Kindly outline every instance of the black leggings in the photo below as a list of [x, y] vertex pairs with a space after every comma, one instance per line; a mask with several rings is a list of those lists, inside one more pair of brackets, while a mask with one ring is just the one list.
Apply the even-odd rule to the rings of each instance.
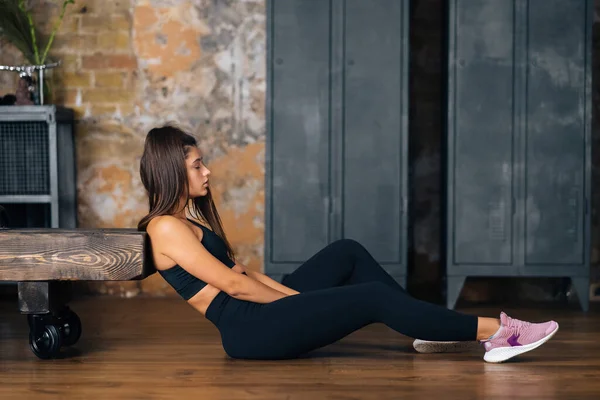
[[364, 247], [355, 241], [344, 239], [330, 244], [311, 258], [283, 280], [283, 284], [301, 293], [266, 304], [261, 304], [235, 299], [221, 291], [210, 305], [205, 316], [219, 329], [224, 349], [231, 358], [252, 359], [289, 359], [330, 344], [369, 324], [379, 322], [402, 334], [415, 338], [440, 341], [475, 341], [477, 328], [477, 317], [460, 313], [413, 298], [378, 264]]

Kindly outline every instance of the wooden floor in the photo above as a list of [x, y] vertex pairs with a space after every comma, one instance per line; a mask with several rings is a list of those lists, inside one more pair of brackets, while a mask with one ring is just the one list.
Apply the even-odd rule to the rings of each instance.
[[[85, 329], [80, 342], [59, 360], [41, 361], [28, 348], [26, 319], [18, 313], [15, 302], [0, 302], [0, 399], [78, 398], [93, 399], [124, 398], [155, 399], [383, 399], [390, 398], [413, 399], [600, 399], [600, 306], [595, 304], [587, 316], [575, 308], [508, 310], [518, 317], [542, 320], [554, 317], [561, 325], [561, 330], [549, 343], [515, 361], [502, 364], [489, 364], [482, 361], [483, 351], [479, 348], [460, 354], [419, 355], [412, 350], [411, 341], [382, 325], [370, 326], [333, 345], [297, 360], [266, 362], [229, 359], [222, 350], [217, 329], [179, 299], [134, 299], [92, 298], [75, 302], [70, 305], [81, 317]], [[483, 310], [468, 309], [464, 311], [498, 315], [498, 308]]]

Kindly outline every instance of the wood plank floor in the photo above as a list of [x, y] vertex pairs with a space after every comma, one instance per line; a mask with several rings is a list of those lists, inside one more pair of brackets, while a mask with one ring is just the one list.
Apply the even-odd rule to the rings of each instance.
[[[18, 313], [15, 302], [0, 302], [0, 399], [54, 398], [87, 399], [128, 398], [135, 399], [386, 399], [500, 399], [517, 398], [540, 399], [600, 399], [600, 308], [596, 303], [587, 315], [574, 308], [506, 310], [519, 317], [541, 320], [555, 318], [561, 325], [561, 330], [549, 343], [515, 361], [502, 364], [489, 364], [482, 361], [483, 350], [479, 348], [460, 354], [420, 355], [412, 350], [411, 341], [382, 325], [368, 326], [338, 343], [294, 361], [246, 361], [229, 359], [222, 350], [217, 329], [179, 299], [140, 299], [89, 298], [72, 303], [71, 307], [80, 315], [84, 326], [83, 336], [77, 346], [66, 353], [62, 360], [40, 361], [29, 350], [27, 339], [28, 330], [25, 318]], [[468, 312], [498, 315], [499, 308], [463, 310]]]

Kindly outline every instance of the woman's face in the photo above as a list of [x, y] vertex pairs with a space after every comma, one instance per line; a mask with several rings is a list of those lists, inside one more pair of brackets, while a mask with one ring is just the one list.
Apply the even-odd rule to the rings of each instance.
[[188, 178], [189, 192], [189, 197], [194, 198], [204, 196], [208, 193], [208, 187], [209, 183], [208, 178], [211, 172], [203, 163], [201, 154], [197, 147], [190, 147], [186, 157], [186, 165]]

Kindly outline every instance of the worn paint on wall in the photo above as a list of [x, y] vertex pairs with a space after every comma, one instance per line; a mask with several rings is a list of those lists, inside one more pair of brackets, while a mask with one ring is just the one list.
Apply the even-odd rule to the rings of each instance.
[[[64, 62], [55, 78], [56, 102], [76, 109], [78, 120], [76, 133], [78, 180], [79, 218], [81, 227], [134, 227], [147, 209], [138, 169], [145, 134], [151, 127], [174, 120], [198, 138], [213, 174], [213, 190], [226, 230], [240, 261], [254, 269], [262, 269], [263, 258], [264, 212], [265, 61], [266, 53], [265, 0], [78, 0], [68, 13], [52, 54]], [[409, 282], [412, 291], [421, 297], [440, 300], [443, 266], [440, 257], [442, 103], [444, 27], [443, 0], [412, 0], [411, 5], [411, 75], [410, 112], [411, 180], [411, 230], [413, 241]], [[555, 297], [556, 284], [547, 280], [502, 280], [481, 279], [468, 281], [462, 297], [477, 301], [500, 299], [508, 287], [522, 298], [550, 299]], [[141, 294], [172, 295], [172, 291], [158, 275], [141, 282], [99, 284], [92, 287], [94, 291], [125, 296]], [[600, 193], [594, 191], [592, 263], [598, 264], [600, 246], [598, 242]], [[594, 25], [594, 75], [600, 69], [600, 35], [600, 0], [596, 0], [596, 16]], [[593, 75], [594, 149], [600, 145], [597, 123], [599, 115], [600, 83]], [[23, 58], [10, 46], [0, 40], [0, 63], [21, 64]], [[0, 72], [0, 95], [14, 88], [16, 75]], [[55, 1], [39, 0], [39, 16], [54, 15], [59, 11]], [[600, 159], [594, 150], [594, 181], [600, 177]]]
[[[139, 165], [145, 134], [152, 127], [173, 121], [198, 138], [212, 174], [213, 191], [229, 238], [241, 262], [254, 269], [262, 269], [264, 182], [265, 24], [265, 6], [263, 1], [115, 1], [78, 1], [76, 7], [70, 8], [52, 54], [64, 62], [56, 77], [57, 103], [76, 109], [78, 121], [76, 131], [79, 216], [80, 227], [134, 227], [147, 210], [146, 198], [139, 177]], [[103, 293], [131, 296], [144, 292], [161, 295], [174, 293], [159, 275], [140, 282], [92, 284], [92, 290]], [[23, 60], [12, 47], [3, 42], [0, 52], [0, 63], [20, 64]], [[0, 73], [0, 93], [9, 92], [14, 86], [16, 76]], [[55, 14], [57, 10], [52, 1], [44, 1], [37, 12]]]

